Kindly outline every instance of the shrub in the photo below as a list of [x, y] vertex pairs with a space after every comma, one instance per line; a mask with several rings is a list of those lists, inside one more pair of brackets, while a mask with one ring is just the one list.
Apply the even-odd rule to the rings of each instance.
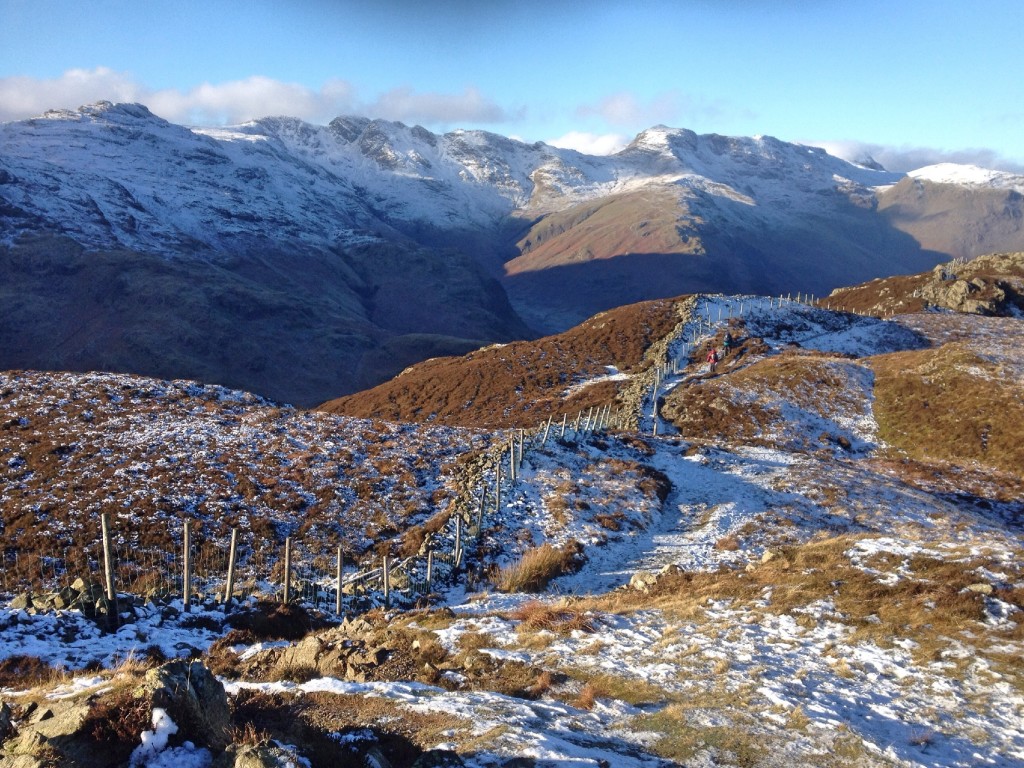
[[503, 592], [540, 592], [555, 578], [577, 570], [581, 563], [582, 545], [573, 540], [560, 549], [546, 543], [540, 546], [526, 551], [518, 562], [499, 571], [495, 578], [495, 587]]

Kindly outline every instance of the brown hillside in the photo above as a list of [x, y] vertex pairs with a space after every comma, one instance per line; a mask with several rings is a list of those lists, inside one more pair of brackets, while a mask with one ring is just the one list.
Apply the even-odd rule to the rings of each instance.
[[449, 425], [491, 427], [531, 427], [550, 416], [576, 412], [613, 401], [629, 379], [610, 377], [610, 368], [628, 376], [646, 367], [645, 355], [652, 344], [668, 336], [686, 317], [688, 302], [683, 298], [639, 303], [600, 314], [566, 332], [533, 341], [484, 348], [461, 357], [436, 358], [411, 367], [391, 381], [363, 392], [324, 403], [318, 410], [352, 416], [366, 416], [401, 421], [420, 421]]

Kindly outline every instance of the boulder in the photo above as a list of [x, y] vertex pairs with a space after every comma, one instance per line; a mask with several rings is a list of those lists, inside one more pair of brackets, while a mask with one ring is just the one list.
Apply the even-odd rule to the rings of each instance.
[[984, 595], [992, 595], [995, 591], [992, 584], [985, 582], [979, 582], [967, 586], [965, 589], [972, 592]]
[[656, 574], [644, 571], [640, 571], [633, 574], [629, 583], [630, 588], [647, 593], [657, 582], [658, 578]]
[[12, 721], [12, 713], [9, 705], [5, 702], [0, 701], [0, 744], [7, 740], [14, 732], [14, 727]]
[[268, 745], [232, 745], [214, 761], [213, 768], [278, 768], [282, 766], [295, 764], [295, 756], [286, 750], [276, 746]]
[[26, 591], [15, 596], [9, 605], [9, 608], [14, 611], [31, 609], [33, 606], [31, 595]]
[[425, 752], [412, 764], [411, 768], [462, 768], [466, 765], [457, 753], [449, 750], [436, 749]]
[[153, 707], [164, 709], [172, 720], [179, 726], [181, 738], [209, 748], [216, 752], [224, 750], [230, 743], [230, 715], [227, 698], [224, 687], [202, 663], [197, 661], [176, 660], [147, 672], [143, 682], [141, 694], [150, 699]]

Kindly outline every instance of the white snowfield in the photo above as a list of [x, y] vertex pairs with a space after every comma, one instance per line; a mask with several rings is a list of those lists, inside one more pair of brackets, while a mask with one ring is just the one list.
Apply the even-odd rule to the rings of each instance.
[[[1008, 576], [1022, 560], [1019, 502], [982, 508], [915, 488], [880, 470], [871, 459], [879, 445], [865, 356], [921, 347], [928, 322], [910, 317], [889, 321], [843, 316], [793, 303], [772, 307], [757, 297], [710, 297], [699, 305], [704, 329], [684, 328], [683, 340], [718, 329], [743, 301], [748, 334], [762, 336], [776, 349], [792, 343], [835, 356], [829, 360], [848, 371], [848, 392], [823, 413], [790, 405], [801, 430], [814, 432], [840, 424], [857, 439], [847, 453], [788, 449], [786, 435], [762, 435], [764, 445], [692, 445], [669, 433], [646, 441], [650, 454], [615, 438], [586, 443], [578, 450], [555, 444], [526, 452], [521, 481], [492, 522], [506, 563], [531, 544], [585, 542], [588, 560], [579, 572], [557, 580], [544, 597], [451, 591], [447, 597], [456, 617], [436, 632], [442, 645], [454, 649], [468, 632], [486, 636], [488, 652], [498, 658], [521, 660], [578, 679], [603, 675], [663, 696], [661, 703], [628, 703], [621, 697], [599, 697], [590, 709], [571, 702], [580, 685], [531, 701], [480, 690], [453, 690], [405, 681], [361, 683], [321, 677], [304, 683], [226, 682], [230, 694], [248, 688], [299, 695], [315, 691], [387, 698], [412, 711], [448, 713], [466, 718], [485, 745], [465, 756], [468, 767], [488, 768], [511, 756], [531, 757], [543, 768], [585, 767], [658, 768], [681, 764], [655, 755], [657, 717], [681, 712], [689, 729], [740, 731], [765, 749], [755, 763], [727, 750], [704, 749], [685, 762], [689, 766], [886, 766], [914, 768], [1024, 765], [1024, 692], [1019, 675], [996, 661], [1024, 654], [1019, 632], [989, 643], [985, 632], [1012, 629], [1024, 619], [1020, 611], [995, 595], [984, 596], [985, 620], [946, 640], [933, 656], [922, 659], [913, 636], [885, 642], [857, 636], [857, 625], [828, 596], [790, 612], [771, 611], [774, 589], [768, 585], [754, 604], [725, 599], [708, 599], [690, 616], [652, 608], [619, 611], [603, 609], [586, 598], [625, 587], [634, 573], [674, 566], [698, 574], [755, 567], [779, 547], [846, 536], [848, 564], [884, 585], [910, 579], [909, 564], [922, 557], [966, 563], [985, 557], [990, 567], [976, 569], [977, 581], [1020, 589]], [[156, 641], [170, 656], [209, 646], [214, 634], [183, 629], [148, 612], [113, 636], [101, 634], [77, 615], [39, 616], [0, 610], [0, 653], [26, 652], [76, 669], [95, 659], [104, 663]], [[526, 643], [513, 609], [538, 599], [561, 607], [586, 606], [594, 631], [537, 631]], [[663, 505], [641, 490], [629, 467], [641, 457], [672, 482]], [[154, 717], [154, 732], [140, 749], [140, 764], [159, 765], [163, 752], [144, 757], [168, 729]], [[571, 480], [582, 504], [556, 509], [551, 489]], [[753, 529], [752, 544], [738, 549], [721, 546], [723, 539]], [[618, 531], [594, 525], [600, 512], [623, 514]], [[78, 622], [78, 640], [61, 643], [57, 623]], [[982, 329], [989, 320], [972, 317], [964, 322]], [[456, 740], [436, 746], [459, 750]], [[827, 500], [841, 490], [841, 504]]]

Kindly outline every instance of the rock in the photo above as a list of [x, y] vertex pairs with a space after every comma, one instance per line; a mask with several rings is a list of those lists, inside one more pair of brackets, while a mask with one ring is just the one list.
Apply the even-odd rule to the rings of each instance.
[[378, 747], [374, 746], [363, 756], [363, 765], [367, 768], [391, 768], [391, 764], [383, 754]]
[[230, 713], [224, 687], [202, 663], [197, 661], [176, 660], [147, 672], [142, 687], [143, 695], [151, 699], [153, 707], [161, 707], [181, 729], [181, 738], [189, 740], [218, 752], [224, 750], [230, 743]]
[[765, 550], [761, 558], [761, 563], [766, 564], [774, 560], [780, 556], [779, 552], [775, 550]]
[[984, 595], [992, 595], [994, 592], [994, 588], [992, 584], [985, 582], [980, 582], [969, 585], [965, 588], [966, 590]]
[[58, 610], [66, 609], [71, 607], [77, 595], [75, 591], [68, 587], [63, 587], [53, 598], [52, 603], [54, 608]]
[[270, 745], [231, 745], [214, 763], [214, 768], [279, 768], [279, 766], [294, 764], [294, 755], [279, 747]]
[[630, 580], [629, 585], [631, 588], [646, 593], [657, 583], [657, 576], [651, 572], [641, 571], [633, 574]]
[[27, 610], [33, 607], [32, 599], [30, 593], [26, 592], [23, 592], [14, 597], [9, 606], [10, 610]]
[[0, 744], [7, 740], [14, 732], [14, 727], [12, 721], [12, 713], [9, 705], [5, 702], [0, 701]]
[[425, 752], [412, 764], [411, 768], [460, 768], [466, 765], [456, 752], [438, 749]]

